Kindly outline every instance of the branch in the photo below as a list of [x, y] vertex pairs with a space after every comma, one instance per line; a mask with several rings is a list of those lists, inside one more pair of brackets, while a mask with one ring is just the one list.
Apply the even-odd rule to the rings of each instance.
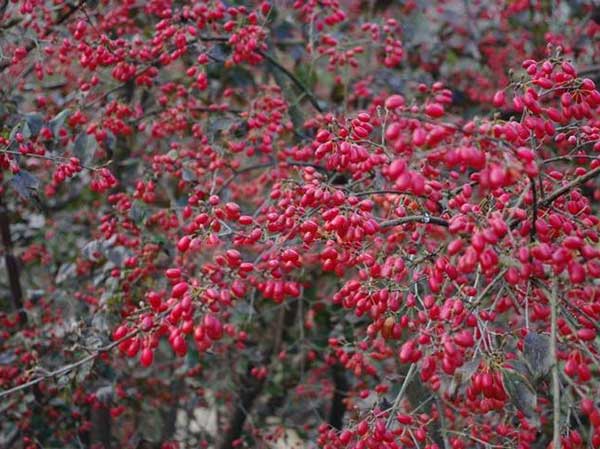
[[334, 391], [329, 412], [328, 422], [330, 426], [338, 430], [342, 428], [344, 413], [345, 415], [346, 408], [343, 402], [347, 395], [350, 387], [343, 368], [338, 362], [331, 368], [333, 383], [334, 381]]
[[434, 217], [427, 215], [413, 215], [404, 217], [383, 222], [379, 224], [383, 228], [393, 227], [399, 225], [408, 223], [417, 222], [425, 224], [433, 224], [445, 227], [449, 227], [449, 222], [441, 217]]
[[[262, 392], [265, 383], [265, 379], [257, 379], [251, 373], [252, 364], [249, 363], [246, 374], [241, 380], [239, 397], [235, 404], [235, 409], [229, 421], [226, 432], [223, 434], [217, 447], [220, 449], [233, 449], [235, 441], [241, 437], [246, 420], [256, 400]], [[285, 324], [285, 309], [281, 308], [274, 326], [273, 342], [263, 356], [263, 362], [273, 363], [273, 354], [278, 354], [281, 348], [286, 327]]]
[[560, 388], [556, 342], [557, 344], [557, 318], [558, 296], [558, 280], [554, 280], [552, 291], [550, 298], [551, 316], [550, 355], [552, 366], [552, 386], [553, 408], [553, 448], [560, 448]]
[[312, 167], [318, 170], [326, 172], [328, 171], [326, 168], [316, 164], [306, 162], [284, 161], [279, 162], [277, 161], [271, 161], [264, 163], [260, 163], [235, 170], [232, 169], [233, 173], [229, 178], [227, 178], [223, 184], [217, 192], [217, 195], [227, 188], [236, 177], [242, 174], [247, 173], [253, 171], [276, 166], [280, 164], [284, 166], [287, 165], [291, 166], [308, 167]]
[[12, 303], [14, 310], [18, 312], [21, 325], [27, 321], [27, 315], [23, 308], [23, 296], [19, 273], [18, 265], [16, 257], [12, 254], [12, 241], [10, 227], [10, 220], [7, 209], [0, 195], [0, 230], [4, 251], [4, 258], [10, 287]]
[[270, 63], [288, 77], [306, 96], [311, 104], [319, 113], [323, 113], [324, 111], [319, 104], [313, 93], [291, 72], [280, 63], [272, 56], [270, 54], [260, 50], [257, 52], [264, 57]]
[[530, 238], [531, 242], [534, 242], [536, 237], [536, 225], [538, 213], [538, 205], [537, 192], [534, 178], [530, 178], [533, 199], [532, 210], [532, 227], [530, 231]]
[[600, 166], [597, 167], [578, 177], [571, 182], [555, 191], [543, 200], [539, 202], [539, 207], [546, 207], [550, 206], [553, 202], [561, 196], [569, 192], [575, 188], [591, 179], [600, 174]]
[[435, 400], [438, 411], [440, 424], [440, 429], [439, 429], [444, 447], [444, 449], [449, 449], [451, 448], [448, 437], [447, 426], [444, 407], [442, 400], [439, 396], [436, 395]]
[[98, 349], [92, 353], [76, 362], [69, 364], [19, 385], [4, 391], [0, 392], [0, 399], [22, 390], [32, 387], [47, 379], [66, 374], [82, 365], [91, 361], [102, 354], [110, 351], [124, 341], [136, 335], [140, 332], [140, 329], [136, 329], [123, 337], [103, 347]]
[[[599, 166], [576, 178], [574, 180], [553, 192], [548, 196], [541, 201], [537, 202], [537, 209], [544, 208], [552, 206], [553, 202], [560, 197], [581, 185], [600, 174], [600, 166]], [[509, 229], [513, 230], [520, 224], [520, 220], [514, 220], [509, 225]]]
[[416, 370], [417, 366], [414, 362], [410, 366], [402, 385], [395, 399], [391, 409], [386, 423], [386, 427], [389, 428], [395, 416], [395, 414], [400, 405], [400, 403]]
[[[56, 156], [42, 155], [34, 153], [27, 153], [25, 154], [18, 151], [5, 149], [0, 149], [0, 154], [6, 154], [15, 156], [19, 156], [24, 158], [29, 157], [51, 161], [55, 163], [69, 162], [71, 158], [64, 157], [60, 156]], [[109, 161], [100, 166], [94, 167], [80, 164], [81, 168], [91, 171], [96, 171], [106, 166], [110, 165], [112, 161]]]

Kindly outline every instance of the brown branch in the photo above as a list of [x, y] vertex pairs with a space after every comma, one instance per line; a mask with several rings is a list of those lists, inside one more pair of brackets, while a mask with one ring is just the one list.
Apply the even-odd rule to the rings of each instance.
[[259, 380], [250, 374], [250, 366], [240, 388], [240, 393], [235, 405], [235, 409], [228, 425], [227, 430], [224, 434], [219, 445], [219, 449], [232, 449], [234, 441], [240, 438], [246, 419], [248, 413], [261, 391], [264, 384], [264, 380]]
[[[246, 420], [256, 400], [261, 393], [265, 383], [265, 379], [257, 379], [251, 374], [252, 364], [249, 364], [246, 375], [242, 377], [240, 384], [240, 389], [233, 413], [227, 426], [227, 429], [223, 435], [217, 447], [220, 449], [234, 449], [233, 443], [241, 437]], [[286, 327], [285, 322], [286, 308], [280, 308], [277, 319], [274, 326], [273, 337], [273, 342], [267, 349], [263, 355], [263, 363], [272, 363], [273, 359], [273, 355], [277, 355], [280, 352]]]
[[6, 207], [0, 195], [0, 229], [4, 251], [5, 264], [9, 282], [13, 309], [18, 312], [21, 325], [27, 321], [27, 316], [23, 306], [23, 296], [19, 273], [18, 263], [16, 258], [12, 252], [12, 240], [10, 228], [10, 218]]
[[335, 388], [334, 391], [329, 412], [328, 422], [330, 426], [338, 430], [342, 428], [344, 415], [346, 411], [346, 407], [344, 401], [348, 393], [350, 386], [343, 367], [337, 362], [331, 369], [333, 383]]
[[123, 337], [103, 347], [96, 350], [92, 353], [76, 362], [69, 364], [24, 383], [0, 392], [0, 399], [17, 392], [34, 386], [45, 380], [66, 374], [87, 363], [92, 361], [102, 354], [110, 351], [124, 341], [135, 336], [142, 330], [136, 329]]
[[551, 205], [554, 201], [563, 195], [569, 192], [580, 185], [583, 184], [596, 176], [600, 173], [600, 166], [599, 166], [578, 177], [569, 183], [553, 192], [547, 197], [539, 203], [539, 207], [547, 207]]
[[556, 448], [560, 447], [560, 423], [561, 419], [560, 396], [560, 387], [559, 370], [557, 354], [557, 334], [558, 282], [555, 278], [550, 298], [551, 316], [551, 325], [550, 346], [549, 350], [552, 363], [552, 383], [551, 383], [553, 403], [553, 447]]
[[280, 63], [272, 56], [268, 53], [261, 50], [257, 52], [264, 57], [270, 63], [288, 77], [306, 96], [311, 104], [319, 113], [323, 113], [324, 111], [319, 104], [313, 93], [291, 72]]
[[110, 449], [111, 445], [111, 417], [109, 404], [102, 403], [99, 406], [91, 405], [90, 420], [92, 427], [90, 431], [90, 439], [91, 447], [97, 447], [98, 443], [103, 449]]
[[532, 227], [530, 231], [530, 239], [532, 243], [535, 241], [536, 235], [536, 225], [538, 214], [538, 203], [537, 192], [534, 178], [530, 178], [532, 193], [533, 202], [532, 207]]
[[383, 222], [379, 225], [384, 228], [392, 227], [408, 223], [412, 223], [416, 222], [426, 224], [433, 224], [445, 227], [449, 227], [449, 222], [441, 217], [436, 217], [425, 215], [413, 215], [404, 217]]
[[[600, 174], [600, 166], [599, 166], [576, 178], [571, 182], [556, 190], [542, 200], [537, 203], [537, 209], [550, 207], [557, 199], [593, 178]], [[520, 224], [520, 220], [514, 220], [509, 225], [509, 229], [513, 230]]]

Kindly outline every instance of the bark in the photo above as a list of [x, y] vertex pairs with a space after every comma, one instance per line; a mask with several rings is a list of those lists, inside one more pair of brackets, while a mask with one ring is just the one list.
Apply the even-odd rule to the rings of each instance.
[[10, 218], [7, 209], [0, 196], [0, 230], [3, 245], [5, 265], [9, 283], [11, 295], [12, 308], [19, 313], [19, 319], [22, 324], [27, 321], [27, 316], [23, 306], [23, 296], [19, 273], [18, 261], [12, 252], [13, 245], [10, 228]]

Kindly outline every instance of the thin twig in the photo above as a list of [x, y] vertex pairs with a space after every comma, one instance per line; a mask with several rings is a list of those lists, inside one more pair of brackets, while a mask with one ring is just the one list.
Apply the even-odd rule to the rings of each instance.
[[446, 422], [445, 411], [442, 400], [439, 396], [436, 396], [435, 399], [436, 406], [438, 410], [439, 419], [440, 423], [440, 431], [442, 438], [444, 449], [450, 449], [450, 445], [447, 432]]
[[[56, 163], [65, 162], [70, 162], [71, 158], [59, 156], [42, 155], [34, 153], [22, 153], [18, 151], [11, 150], [5, 149], [0, 149], [0, 154], [6, 154], [23, 157], [23, 158], [30, 157], [39, 159], [48, 160]], [[97, 167], [93, 167], [79, 164], [81, 168], [91, 171], [96, 171], [112, 163], [112, 161], [109, 161], [104, 164]]]
[[[555, 200], [574, 189], [600, 174], [600, 166], [599, 166], [576, 178], [571, 182], [556, 190], [542, 200], [538, 202], [538, 208], [546, 208], [551, 206]], [[516, 220], [509, 223], [509, 227], [512, 231], [520, 224], [520, 220]]]
[[394, 415], [397, 410], [409, 384], [416, 370], [417, 365], [413, 362], [410, 366], [402, 385], [395, 399], [391, 410], [386, 423], [386, 427], [390, 426], [394, 418]]
[[560, 448], [560, 392], [559, 369], [558, 364], [556, 342], [557, 344], [557, 319], [558, 297], [558, 280], [555, 280], [553, 284], [552, 292], [550, 296], [551, 318], [550, 351], [550, 356], [552, 363], [552, 386], [553, 408], [553, 448]]
[[569, 192], [580, 185], [583, 184], [596, 176], [600, 173], [600, 166], [599, 166], [578, 177], [571, 182], [562, 187], [558, 189], [552, 193], [542, 201], [540, 201], [539, 206], [542, 207], [547, 207], [553, 203], [557, 199], [561, 196]]
[[319, 104], [313, 93], [291, 72], [280, 63], [272, 56], [268, 53], [261, 50], [257, 52], [266, 59], [275, 67], [287, 76], [306, 96], [311, 104], [319, 113], [323, 113], [324, 111]]
[[530, 238], [531, 242], [534, 242], [536, 238], [536, 225], [538, 213], [538, 203], [537, 192], [534, 178], [530, 177], [532, 196], [533, 201], [532, 208], [532, 227], [530, 231]]
[[92, 353], [76, 362], [69, 364], [24, 383], [4, 391], [0, 392], [0, 399], [22, 390], [29, 388], [45, 380], [66, 374], [82, 365], [86, 364], [102, 354], [110, 351], [124, 341], [137, 335], [142, 329], [136, 329], [120, 339], [113, 342], [103, 347], [98, 349]]
[[394, 227], [403, 224], [416, 222], [426, 224], [433, 224], [445, 227], [449, 227], [449, 222], [441, 217], [437, 217], [426, 215], [412, 215], [404, 217], [383, 222], [379, 224], [383, 228]]
[[483, 299], [497, 283], [501, 280], [508, 270], [509, 269], [505, 268], [500, 271], [492, 281], [486, 285], [484, 289], [474, 302], [469, 305], [470, 310], [472, 310], [479, 305], [479, 304]]

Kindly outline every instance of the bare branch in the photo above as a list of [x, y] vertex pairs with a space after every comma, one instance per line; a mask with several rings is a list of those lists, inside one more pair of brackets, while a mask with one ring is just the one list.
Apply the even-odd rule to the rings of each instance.
[[291, 72], [280, 63], [272, 56], [268, 53], [259, 50], [258, 53], [262, 55], [266, 59], [275, 67], [287, 76], [306, 96], [311, 104], [319, 113], [323, 113], [324, 111], [319, 104], [313, 93]]
[[4, 391], [0, 392], [0, 399], [22, 390], [24, 390], [34, 386], [45, 380], [66, 374], [87, 363], [92, 361], [102, 354], [110, 351], [124, 341], [137, 335], [140, 331], [140, 329], [136, 329], [123, 337], [103, 347], [98, 349], [92, 353], [76, 362], [69, 364], [19, 385]]
[[408, 223], [416, 222], [426, 224], [433, 224], [445, 227], [449, 227], [449, 222], [443, 218], [439, 217], [424, 215], [412, 215], [408, 216], [383, 222], [379, 225], [384, 228], [392, 227]]
[[555, 279], [550, 297], [551, 317], [550, 351], [550, 356], [552, 363], [552, 386], [553, 408], [553, 448], [560, 448], [560, 386], [556, 343], [557, 343], [558, 287], [558, 280]]

